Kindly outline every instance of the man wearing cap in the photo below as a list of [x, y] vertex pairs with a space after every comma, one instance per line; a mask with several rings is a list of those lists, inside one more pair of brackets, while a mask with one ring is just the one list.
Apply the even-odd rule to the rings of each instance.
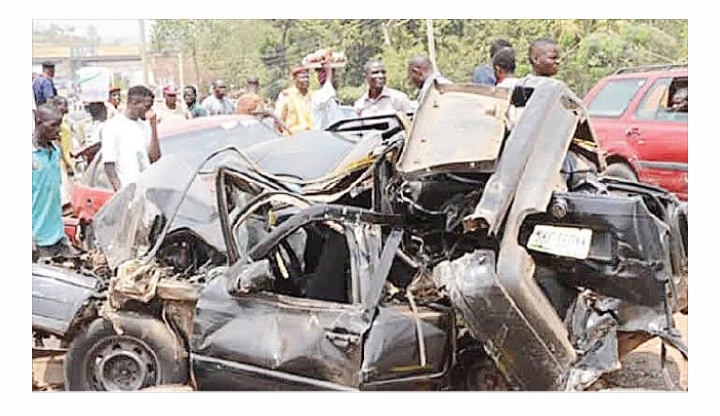
[[301, 131], [311, 130], [313, 128], [312, 107], [312, 94], [309, 88], [310, 81], [308, 68], [301, 66], [293, 69], [292, 71], [294, 86], [282, 91], [277, 99], [276, 112], [278, 119], [287, 126], [291, 134]]
[[258, 94], [259, 90], [259, 81], [257, 77], [252, 76], [247, 78], [247, 91], [240, 96], [237, 101], [237, 114], [244, 114], [248, 115], [254, 112], [264, 110], [265, 106], [263, 98]]
[[166, 86], [163, 90], [164, 102], [160, 104], [156, 110], [157, 116], [157, 123], [159, 124], [164, 122], [165, 124], [188, 119], [187, 112], [182, 107], [178, 105], [177, 92], [173, 86]]
[[33, 81], [33, 90], [35, 101], [37, 106], [44, 104], [51, 98], [57, 96], [57, 92], [53, 81], [55, 70], [55, 65], [51, 62], [44, 62], [42, 65], [43, 73]]
[[235, 113], [235, 109], [231, 101], [226, 96], [227, 88], [223, 80], [215, 80], [212, 85], [212, 90], [213, 94], [209, 96], [202, 102], [202, 106], [210, 116], [219, 115], [229, 115]]
[[119, 107], [122, 99], [121, 96], [121, 89], [118, 87], [111, 87], [109, 91], [109, 97], [107, 102], [105, 103], [107, 108], [108, 118], [111, 118], [118, 114], [122, 112]]

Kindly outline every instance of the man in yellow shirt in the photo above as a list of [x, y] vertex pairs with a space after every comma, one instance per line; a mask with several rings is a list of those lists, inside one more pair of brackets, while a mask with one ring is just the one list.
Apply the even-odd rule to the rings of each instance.
[[302, 131], [313, 129], [312, 104], [312, 94], [309, 88], [310, 81], [308, 68], [304, 67], [298, 67], [292, 70], [294, 86], [282, 91], [278, 97], [275, 109], [278, 119], [284, 123], [292, 134]]
[[69, 108], [68, 101], [63, 97], [57, 96], [52, 98], [50, 103], [59, 110], [62, 115], [61, 129], [60, 134], [60, 144], [62, 164], [68, 174], [72, 176], [74, 168], [74, 161], [71, 154], [73, 148], [72, 129], [68, 118]]
[[60, 129], [60, 148], [61, 164], [62, 168], [61, 173], [61, 200], [63, 205], [70, 203], [71, 187], [71, 180], [74, 176], [75, 170], [75, 161], [71, 154], [73, 148], [72, 127], [68, 118], [69, 106], [68, 100], [61, 96], [55, 96], [50, 100], [50, 104], [54, 106], [62, 115], [62, 119]]

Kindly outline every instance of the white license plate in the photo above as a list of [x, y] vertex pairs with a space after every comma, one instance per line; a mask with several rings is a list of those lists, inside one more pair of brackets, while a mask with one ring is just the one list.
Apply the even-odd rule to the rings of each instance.
[[586, 259], [589, 253], [592, 236], [592, 229], [585, 229], [544, 225], [536, 225], [527, 243], [527, 248], [540, 252], [579, 259]]

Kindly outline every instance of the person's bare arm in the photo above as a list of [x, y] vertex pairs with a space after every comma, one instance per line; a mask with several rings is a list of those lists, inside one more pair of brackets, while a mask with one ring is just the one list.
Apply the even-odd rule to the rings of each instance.
[[158, 140], [157, 127], [157, 117], [156, 113], [151, 110], [148, 114], [146, 118], [149, 121], [151, 129], [151, 139], [150, 146], [148, 150], [148, 155], [151, 163], [155, 163], [161, 156], [161, 152]]
[[74, 174], [74, 170], [71, 156], [66, 152], [62, 150], [61, 154], [61, 158], [64, 166], [68, 175], [73, 176]]
[[117, 173], [117, 163], [119, 160], [118, 132], [117, 128], [118, 119], [114, 119], [107, 122], [100, 132], [100, 141], [102, 148], [102, 153], [95, 156], [96, 157], [101, 157], [103, 165], [109, 181], [114, 190], [117, 191], [121, 188], [122, 184]]
[[105, 171], [111, 184], [116, 192], [121, 188], [121, 183], [117, 174], [116, 168], [114, 162], [108, 162], [104, 164]]
[[286, 99], [283, 93], [280, 94], [276, 102], [275, 111], [276, 117], [284, 123], [287, 121], [287, 115], [288, 111], [286, 103]]

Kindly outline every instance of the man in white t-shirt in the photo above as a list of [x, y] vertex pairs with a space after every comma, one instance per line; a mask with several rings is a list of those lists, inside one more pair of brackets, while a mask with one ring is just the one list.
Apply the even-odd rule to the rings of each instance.
[[161, 154], [157, 136], [157, 120], [152, 108], [154, 100], [154, 95], [151, 90], [143, 86], [136, 86], [129, 89], [126, 110], [124, 114], [120, 113], [106, 122], [102, 134], [102, 154], [104, 166], [110, 182], [116, 191], [135, 181], [141, 173], [160, 158]]
[[321, 88], [312, 94], [312, 98], [311, 105], [313, 117], [313, 130], [324, 130], [344, 118], [340, 108], [340, 102], [337, 96], [337, 90], [339, 83], [339, 78], [336, 73], [334, 68], [332, 68], [328, 62], [324, 66], [317, 71], [319, 81]]
[[497, 81], [496, 87], [501, 88], [505, 88], [512, 91], [519, 80], [514, 74], [516, 66], [515, 53], [512, 48], [503, 48], [494, 55], [492, 59], [494, 74]]

